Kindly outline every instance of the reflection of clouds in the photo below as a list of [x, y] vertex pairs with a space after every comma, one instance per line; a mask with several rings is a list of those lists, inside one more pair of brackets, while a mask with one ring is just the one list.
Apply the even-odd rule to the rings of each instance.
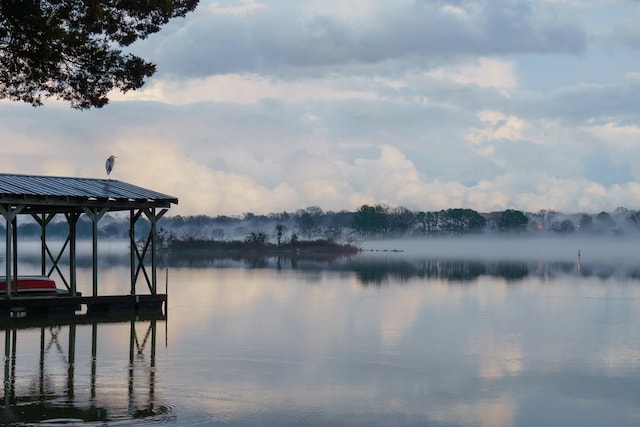
[[477, 280], [477, 286], [474, 286], [469, 289], [469, 294], [474, 297], [479, 307], [485, 310], [493, 309], [494, 310], [498, 307], [502, 307], [507, 303], [508, 285], [505, 280], [498, 278], [492, 278], [482, 277]]
[[517, 402], [514, 398], [503, 396], [498, 399], [490, 401], [482, 401], [477, 403], [461, 404], [446, 409], [442, 415], [445, 420], [455, 419], [463, 425], [487, 427], [503, 427], [516, 425], [517, 406]]
[[[210, 270], [206, 269], [180, 269], [171, 271], [168, 301], [170, 321], [169, 325], [172, 330], [177, 330], [182, 335], [189, 331], [196, 333], [204, 327], [213, 323], [216, 318], [225, 319], [231, 319], [242, 316], [250, 317], [254, 314], [265, 310], [263, 306], [269, 302], [280, 305], [294, 296], [295, 288], [288, 286], [273, 286], [279, 278], [270, 274], [266, 275], [254, 270], [240, 270], [242, 274], [238, 274], [239, 270], [231, 269]], [[249, 329], [253, 326], [241, 321], [233, 324], [234, 329], [244, 327]], [[250, 329], [243, 332], [250, 333]]]
[[488, 337], [482, 337], [482, 341], [474, 340], [469, 346], [469, 350], [473, 356], [478, 358], [478, 362], [480, 366], [480, 377], [484, 379], [496, 380], [510, 375], [521, 374], [524, 370], [524, 358], [522, 346], [522, 338], [518, 336], [506, 336], [492, 335]]
[[[484, 379], [498, 379], [510, 375], [519, 374], [524, 370], [522, 336], [511, 334], [507, 334], [503, 331], [494, 331], [492, 327], [489, 331], [481, 331], [481, 336], [471, 335], [471, 340], [466, 351], [478, 360], [480, 377]], [[469, 295], [473, 297], [478, 308], [485, 314], [504, 311], [508, 301], [509, 286], [504, 280], [483, 278], [479, 279], [477, 285], [470, 288]], [[486, 320], [492, 320], [490, 316]]]
[[380, 333], [381, 345], [384, 350], [390, 350], [397, 347], [405, 332], [412, 328], [420, 311], [424, 304], [424, 292], [418, 288], [413, 287], [409, 288], [400, 288], [398, 292], [394, 292], [394, 297], [390, 303], [384, 303], [385, 306], [380, 308]]
[[[558, 389], [553, 398], [565, 404], [573, 389], [564, 389], [568, 372], [581, 380], [583, 368], [600, 374], [601, 382], [639, 370], [640, 358], [633, 353], [639, 344], [634, 334], [640, 300], [640, 288], [624, 282], [571, 276], [553, 280], [530, 276], [516, 282], [484, 275], [468, 283], [416, 277], [363, 288], [354, 273], [319, 270], [312, 275], [269, 269], [226, 269], [175, 269], [171, 273], [169, 322], [172, 352], [188, 359], [209, 351], [208, 374], [207, 391], [199, 398], [215, 400], [204, 405], [210, 412], [238, 420], [248, 411], [277, 410], [308, 411], [309, 418], [317, 420], [317, 410], [330, 407], [339, 417], [354, 408], [363, 412], [378, 408], [383, 415], [410, 414], [421, 420], [434, 420], [445, 425], [512, 426], [528, 403], [526, 393]], [[607, 404], [614, 400], [598, 395]], [[197, 345], [187, 341], [197, 339]]]
[[613, 347], [606, 348], [594, 355], [591, 361], [592, 369], [604, 370], [608, 375], [617, 376], [626, 376], [630, 374], [637, 373], [640, 368], [640, 354], [637, 347]]

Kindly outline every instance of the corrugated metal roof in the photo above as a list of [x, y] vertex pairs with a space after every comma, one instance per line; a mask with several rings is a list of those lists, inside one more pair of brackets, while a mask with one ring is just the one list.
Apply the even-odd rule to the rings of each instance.
[[40, 176], [12, 174], [0, 174], [0, 197], [28, 197], [32, 199], [40, 197], [44, 199], [57, 198], [79, 198], [108, 200], [112, 199], [119, 200], [131, 200], [170, 203], [178, 203], [178, 198], [116, 180], [67, 177]]

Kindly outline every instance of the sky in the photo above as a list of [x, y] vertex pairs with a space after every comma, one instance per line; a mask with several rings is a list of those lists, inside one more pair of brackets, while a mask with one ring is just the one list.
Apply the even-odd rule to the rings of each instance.
[[354, 210], [365, 203], [427, 211], [465, 207], [483, 212], [516, 209], [531, 212], [549, 208], [567, 213], [613, 211], [617, 206], [640, 210], [640, 25], [640, 0], [242, 0], [201, 0], [197, 10], [164, 26], [160, 32], [131, 46], [132, 52], [157, 64], [157, 72], [139, 91], [111, 94], [111, 102], [103, 108], [81, 112], [53, 99], [41, 107], [0, 100], [0, 172], [107, 179], [103, 163], [110, 154], [118, 157], [110, 177], [177, 197], [180, 203], [171, 210], [171, 215], [235, 215], [289, 211], [315, 206], [327, 211]]

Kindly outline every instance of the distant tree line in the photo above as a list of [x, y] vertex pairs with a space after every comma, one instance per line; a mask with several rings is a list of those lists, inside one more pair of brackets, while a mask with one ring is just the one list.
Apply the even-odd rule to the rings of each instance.
[[[129, 218], [118, 219], [106, 214], [103, 219], [99, 224], [98, 237], [129, 238]], [[25, 215], [24, 218], [19, 217], [18, 230], [18, 237], [26, 239], [39, 239], [41, 234], [41, 227]], [[66, 220], [51, 221], [47, 226], [46, 231], [48, 239], [65, 239], [69, 233], [69, 226]], [[92, 238], [93, 228], [91, 220], [83, 214], [79, 219], [76, 225], [76, 236], [81, 239], [88, 239]], [[151, 225], [148, 220], [140, 218], [136, 224], [136, 237], [148, 235]], [[0, 234], [6, 233], [6, 227], [4, 223], [0, 223]]]
[[640, 233], [640, 211], [618, 208], [612, 212], [567, 214], [552, 210], [541, 210], [533, 213], [513, 209], [484, 213], [464, 208], [454, 208], [435, 211], [414, 211], [404, 207], [392, 207], [381, 204], [369, 205], [361, 205], [356, 211], [326, 211], [314, 206], [292, 212], [282, 212], [263, 215], [249, 213], [239, 216], [176, 216], [163, 218], [160, 225], [164, 239], [193, 240], [230, 240], [239, 238], [249, 242], [272, 242], [279, 245], [298, 240], [321, 239], [349, 243], [364, 239], [373, 239], [422, 236], [449, 236], [485, 233], [618, 235]]
[[[640, 233], [640, 212], [619, 207], [612, 212], [566, 214], [552, 210], [541, 210], [534, 213], [511, 209], [486, 213], [464, 208], [453, 208], [435, 211], [414, 211], [404, 207], [392, 207], [381, 204], [370, 205], [364, 204], [355, 211], [326, 211], [314, 206], [292, 212], [282, 212], [263, 215], [248, 213], [238, 216], [179, 215], [164, 217], [158, 223], [159, 237], [162, 243], [172, 240], [189, 241], [218, 240], [222, 241], [241, 240], [258, 244], [268, 242], [280, 245], [299, 240], [323, 239], [335, 242], [353, 243], [358, 240], [415, 236], [447, 236], [486, 233], [571, 234], [618, 235]], [[100, 237], [129, 238], [129, 217], [106, 215], [99, 223]], [[41, 228], [28, 218], [17, 225], [20, 238], [39, 238]], [[68, 226], [65, 220], [51, 222], [47, 228], [47, 238], [65, 238], [68, 234]], [[92, 232], [91, 221], [82, 215], [77, 225], [78, 238], [90, 238]], [[142, 219], [136, 226], [136, 231], [143, 235], [148, 232], [150, 224]], [[0, 223], [0, 232], [5, 232], [5, 225]]]

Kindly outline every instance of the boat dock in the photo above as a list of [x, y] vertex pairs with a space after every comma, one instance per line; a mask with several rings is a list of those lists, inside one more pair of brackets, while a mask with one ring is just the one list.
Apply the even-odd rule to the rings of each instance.
[[[167, 195], [116, 180], [7, 174], [0, 174], [0, 214], [5, 220], [5, 277], [11, 285], [0, 292], [0, 320], [36, 316], [46, 318], [100, 315], [128, 316], [147, 315], [158, 315], [166, 312], [167, 295], [158, 293], [157, 284], [157, 222], [178, 199]], [[101, 295], [99, 291], [98, 222], [109, 212], [128, 212], [130, 220], [129, 237], [130, 257], [130, 292], [125, 295]], [[28, 216], [40, 227], [41, 255], [40, 275], [55, 280], [67, 295], [39, 295], [23, 296], [18, 292], [21, 274], [18, 270], [18, 217]], [[77, 290], [77, 222], [84, 214], [92, 223], [92, 279], [90, 295], [81, 295]], [[47, 242], [47, 226], [60, 217], [68, 226], [68, 236], [60, 249], [54, 252]], [[137, 227], [140, 222], [145, 222], [145, 227]], [[29, 275], [37, 272], [23, 272]]]

